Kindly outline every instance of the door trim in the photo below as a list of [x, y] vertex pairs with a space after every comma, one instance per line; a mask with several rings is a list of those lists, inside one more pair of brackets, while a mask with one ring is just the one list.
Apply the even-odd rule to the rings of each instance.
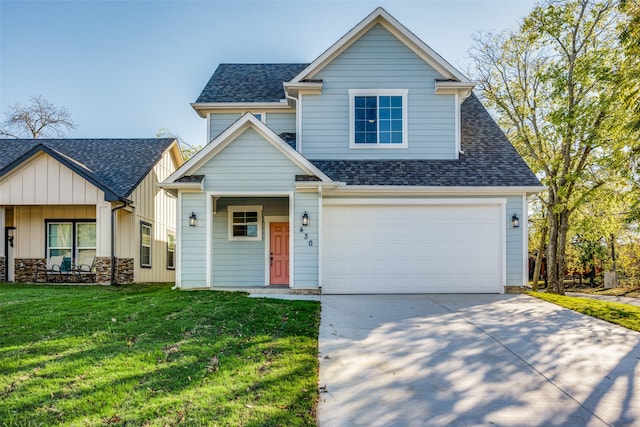
[[[266, 287], [270, 286], [270, 222], [285, 222], [289, 223], [290, 235], [290, 239], [293, 233], [291, 233], [292, 227], [288, 216], [263, 216], [264, 224], [264, 269], [265, 273], [264, 278], [264, 286]], [[289, 263], [290, 267], [289, 276], [289, 287], [292, 288], [293, 279], [292, 268], [293, 264], [292, 259], [292, 252], [293, 248], [290, 241], [290, 246]]]

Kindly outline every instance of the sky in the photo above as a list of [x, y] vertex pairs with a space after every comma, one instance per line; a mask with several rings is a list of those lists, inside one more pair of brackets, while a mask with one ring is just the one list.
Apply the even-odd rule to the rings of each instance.
[[514, 29], [535, 5], [528, 0], [377, 0], [265, 0], [259, 1], [237, 0], [43, 0], [0, 0], [0, 111], [3, 120], [8, 109], [17, 102], [27, 104], [31, 96], [40, 95], [57, 106], [65, 106], [78, 126], [68, 134], [68, 138], [142, 138], [155, 137], [159, 129], [166, 128], [192, 145], [204, 145], [206, 141], [206, 120], [199, 117], [191, 107], [219, 63], [311, 62], [380, 5], [395, 18], [454, 66], [464, 72], [469, 69], [468, 54], [474, 33]]

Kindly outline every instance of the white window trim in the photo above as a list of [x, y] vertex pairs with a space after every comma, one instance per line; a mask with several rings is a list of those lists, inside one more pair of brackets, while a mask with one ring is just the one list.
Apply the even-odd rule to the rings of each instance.
[[[228, 241], [262, 241], [262, 226], [263, 218], [262, 214], [263, 206], [257, 205], [236, 205], [228, 207], [228, 216], [227, 220], [228, 224]], [[238, 212], [249, 212], [252, 211], [257, 211], [257, 236], [253, 237], [245, 236], [233, 236], [233, 213]]]
[[[166, 257], [167, 257], [166, 262], [166, 269], [169, 270], [175, 270], [176, 266], [176, 240], [175, 233], [173, 232], [167, 232], [167, 236]], [[172, 265], [169, 265], [169, 253], [173, 253], [173, 261]], [[173, 249], [171, 252], [170, 247], [170, 241], [169, 236], [173, 236]]]
[[[348, 89], [349, 99], [349, 139], [350, 149], [389, 149], [408, 148], [408, 89]], [[355, 119], [355, 96], [402, 96], [402, 120], [403, 128], [402, 132], [403, 144], [383, 144], [379, 143], [373, 144], [356, 144], [354, 139], [355, 133], [354, 123]]]

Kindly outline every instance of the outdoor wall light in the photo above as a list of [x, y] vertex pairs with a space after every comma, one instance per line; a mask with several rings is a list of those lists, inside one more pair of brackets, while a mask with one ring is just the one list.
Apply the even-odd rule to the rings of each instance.
[[519, 228], [520, 226], [520, 224], [519, 219], [515, 213], [514, 213], [511, 219], [511, 223], [513, 228]]
[[192, 212], [191, 216], [189, 218], [189, 226], [194, 227], [197, 225], [197, 217], [195, 213], [196, 212]]
[[302, 217], [302, 225], [304, 226], [308, 226], [309, 224], [309, 216], [307, 212], [305, 211]]

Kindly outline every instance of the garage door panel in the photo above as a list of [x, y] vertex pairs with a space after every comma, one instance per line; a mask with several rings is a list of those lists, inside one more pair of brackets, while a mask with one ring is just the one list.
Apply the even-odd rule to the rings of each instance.
[[496, 293], [501, 291], [503, 271], [502, 207], [498, 205], [444, 205], [403, 205], [340, 205], [325, 207], [323, 225], [323, 293], [412, 293], [435, 292], [487, 292]]

